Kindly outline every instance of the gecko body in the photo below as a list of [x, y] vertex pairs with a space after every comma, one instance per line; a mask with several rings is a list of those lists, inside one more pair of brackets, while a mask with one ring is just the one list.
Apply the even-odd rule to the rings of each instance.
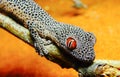
[[[96, 40], [94, 35], [92, 33], [83, 31], [81, 28], [69, 24], [65, 24], [57, 21], [53, 18], [37, 4], [32, 0], [0, 0], [0, 8], [1, 10], [10, 14], [21, 21], [24, 25], [24, 26], [28, 26], [28, 28], [30, 31], [32, 37], [34, 41], [34, 47], [35, 47], [37, 52], [42, 56], [47, 55], [48, 53], [44, 46], [47, 44], [53, 43], [63, 50], [65, 51], [62, 51], [66, 53], [70, 56], [73, 57], [79, 61], [85, 63], [92, 63], [95, 57], [94, 49], [94, 45]], [[47, 40], [47, 43], [45, 41], [43, 40]]]

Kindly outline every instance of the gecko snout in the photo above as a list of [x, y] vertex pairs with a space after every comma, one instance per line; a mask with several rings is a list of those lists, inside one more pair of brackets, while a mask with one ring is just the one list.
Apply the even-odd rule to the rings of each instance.
[[88, 39], [94, 44], [96, 43], [96, 38], [93, 33], [87, 32]]

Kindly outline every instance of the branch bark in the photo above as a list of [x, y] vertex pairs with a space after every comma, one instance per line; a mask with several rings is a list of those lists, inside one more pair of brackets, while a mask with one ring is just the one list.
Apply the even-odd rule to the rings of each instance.
[[[88, 67], [81, 67], [72, 62], [71, 60], [62, 53], [60, 51], [55, 45], [51, 44], [49, 45], [47, 45], [46, 48], [49, 52], [48, 53], [50, 54], [46, 57], [49, 61], [50, 60], [58, 64], [63, 67], [67, 67], [67, 68], [69, 67], [73, 68], [78, 71], [79, 75], [79, 77], [102, 77], [100, 76], [105, 77], [120, 77], [120, 69], [119, 71], [120, 65], [120, 61], [104, 60], [95, 60], [93, 64]], [[5, 29], [13, 34], [19, 38], [26, 42], [32, 46], [33, 46], [33, 42], [30, 36], [30, 33], [28, 29], [24, 28], [24, 27], [17, 23], [13, 20], [7, 16], [4, 16], [6, 15], [0, 13], [0, 27]], [[76, 67], [77, 65], [77, 69]]]

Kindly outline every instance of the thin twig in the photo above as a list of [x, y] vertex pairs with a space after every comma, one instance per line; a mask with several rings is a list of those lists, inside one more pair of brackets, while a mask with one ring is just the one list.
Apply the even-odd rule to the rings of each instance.
[[87, 5], [83, 4], [81, 0], [73, 0], [74, 4], [74, 7], [79, 9], [80, 8], [87, 8]]

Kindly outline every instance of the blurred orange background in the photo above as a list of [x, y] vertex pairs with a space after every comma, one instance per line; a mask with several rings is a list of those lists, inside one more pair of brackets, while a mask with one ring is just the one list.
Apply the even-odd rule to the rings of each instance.
[[[89, 7], [85, 9], [77, 9], [72, 6], [74, 5], [72, 1], [73, 0], [35, 0], [38, 4], [42, 6], [48, 13], [57, 20], [61, 22], [77, 25], [81, 28], [87, 31], [94, 33], [97, 39], [97, 41], [95, 45], [96, 59], [103, 59], [120, 60], [120, 53], [119, 55], [120, 49], [120, 19], [120, 0], [82, 0], [84, 4], [85, 4]], [[70, 69], [62, 68], [58, 65], [45, 59], [44, 57], [40, 57], [35, 51], [35, 49], [30, 46], [19, 39], [13, 35], [4, 30], [0, 28], [0, 77], [6, 76], [11, 77], [16, 77], [20, 76], [29, 77], [72, 77], [78, 77], [77, 72], [71, 68]]]

